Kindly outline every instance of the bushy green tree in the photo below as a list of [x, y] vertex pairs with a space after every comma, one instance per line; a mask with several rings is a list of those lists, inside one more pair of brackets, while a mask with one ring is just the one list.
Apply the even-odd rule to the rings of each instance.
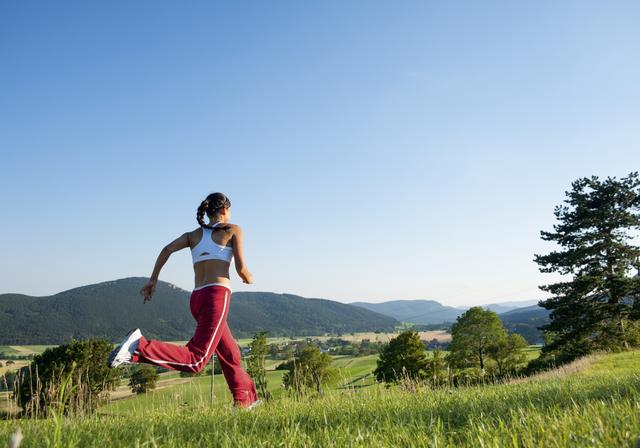
[[247, 371], [254, 381], [257, 389], [262, 397], [268, 400], [271, 396], [267, 390], [267, 385], [265, 364], [265, 360], [269, 350], [267, 343], [266, 330], [255, 334], [250, 345], [251, 350], [251, 354], [247, 361]]
[[542, 290], [550, 293], [554, 296], [539, 303], [550, 311], [550, 323], [541, 328], [553, 337], [543, 347], [542, 356], [552, 356], [569, 360], [594, 350], [629, 346], [636, 339], [631, 322], [640, 318], [640, 278], [637, 273], [640, 256], [640, 248], [633, 244], [634, 234], [640, 227], [640, 179], [636, 171], [626, 177], [619, 179], [612, 177], [602, 180], [595, 176], [582, 178], [573, 182], [571, 191], [566, 192], [565, 205], [556, 206], [554, 212], [558, 222], [552, 232], [541, 231], [542, 240], [556, 242], [562, 248], [543, 255], [535, 255], [535, 262], [540, 265], [540, 271], [546, 273], [557, 273], [570, 278], [552, 284], [540, 286]]
[[485, 373], [486, 366], [492, 347], [507, 337], [507, 332], [498, 316], [495, 312], [478, 307], [472, 307], [460, 316], [452, 327], [452, 339], [448, 349], [449, 353], [447, 357], [448, 362], [456, 368], [479, 367], [481, 374]]
[[150, 365], [144, 364], [135, 364], [132, 366], [129, 384], [133, 393], [139, 394], [144, 393], [155, 388], [159, 377], [157, 370]]
[[336, 373], [335, 369], [329, 368], [332, 360], [328, 354], [322, 353], [317, 346], [309, 345], [302, 350], [299, 354], [289, 365], [289, 370], [283, 377], [283, 381], [286, 388], [294, 391], [298, 394], [302, 393], [306, 388], [315, 388], [318, 393], [322, 393], [322, 384], [334, 377]]
[[490, 358], [495, 361], [499, 376], [515, 373], [519, 366], [523, 365], [526, 361], [526, 356], [523, 351], [528, 345], [527, 341], [519, 334], [512, 333], [503, 338], [497, 340], [495, 344], [491, 345], [488, 352]]
[[427, 360], [424, 347], [416, 331], [409, 330], [401, 332], [397, 337], [391, 339], [388, 344], [382, 347], [376, 368], [373, 373], [378, 381], [391, 382], [396, 382], [403, 378], [420, 379], [426, 378]]
[[36, 355], [31, 364], [20, 369], [18, 379], [20, 385], [15, 392], [18, 402], [27, 415], [47, 414], [49, 410], [68, 413], [73, 412], [91, 412], [96, 408], [104, 392], [115, 388], [122, 374], [121, 369], [110, 369], [107, 364], [107, 358], [113, 348], [111, 343], [104, 339], [87, 339], [85, 340], [73, 340], [69, 343], [45, 350], [42, 354]]
[[427, 377], [433, 386], [439, 386], [447, 382], [447, 364], [441, 350], [436, 348], [432, 352], [432, 356], [427, 362], [426, 373]]

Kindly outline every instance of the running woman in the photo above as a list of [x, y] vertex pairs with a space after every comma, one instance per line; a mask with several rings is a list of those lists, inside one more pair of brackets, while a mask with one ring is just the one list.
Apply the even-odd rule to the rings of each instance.
[[[231, 259], [235, 257], [235, 268], [244, 283], [252, 284], [252, 275], [248, 270], [244, 260], [242, 231], [238, 225], [230, 224], [231, 202], [224, 194], [217, 192], [207, 196], [197, 209], [197, 220], [200, 225], [197, 229], [185, 233], [162, 249], [156, 261], [150, 280], [140, 291], [145, 303], [151, 299], [155, 291], [160, 271], [172, 253], [188, 247], [191, 249], [195, 278], [195, 287], [190, 297], [190, 310], [197, 323], [194, 335], [184, 347], [155, 340], [147, 340], [137, 328], [128, 334], [120, 345], [114, 349], [109, 358], [110, 367], [140, 362], [151, 364], [174, 370], [196, 373], [201, 371], [215, 352], [220, 362], [224, 376], [237, 406], [251, 408], [260, 403], [253, 380], [241, 366], [241, 354], [227, 323], [231, 291], [229, 270]], [[210, 221], [207, 225], [204, 220], [205, 213]]]

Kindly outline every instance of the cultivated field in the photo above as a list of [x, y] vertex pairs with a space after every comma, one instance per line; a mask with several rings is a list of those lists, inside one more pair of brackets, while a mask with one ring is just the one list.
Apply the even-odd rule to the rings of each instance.
[[[385, 333], [366, 332], [362, 333], [344, 334], [338, 338], [353, 342], [359, 342], [364, 339], [368, 339], [372, 342], [389, 342], [390, 339], [398, 336], [398, 332], [392, 333]], [[433, 331], [422, 331], [418, 333], [421, 340], [429, 341], [436, 339], [441, 342], [447, 342], [451, 340], [451, 335], [445, 331], [441, 330], [437, 330]], [[318, 339], [325, 340], [331, 337], [318, 337]]]
[[[372, 342], [389, 342], [390, 339], [398, 336], [398, 332], [362, 332], [360, 333], [344, 333], [339, 336], [335, 335], [319, 336], [283, 337], [277, 337], [267, 338], [268, 344], [282, 344], [295, 341], [305, 340], [308, 338], [322, 340], [326, 340], [332, 338], [342, 339], [351, 342], [359, 342], [367, 338]], [[435, 339], [442, 342], [447, 342], [451, 340], [451, 335], [445, 331], [441, 330], [427, 331], [418, 332], [421, 340], [428, 341]], [[241, 347], [247, 347], [251, 342], [252, 338], [241, 338], [236, 340]], [[174, 344], [184, 345], [188, 341], [173, 341]]]

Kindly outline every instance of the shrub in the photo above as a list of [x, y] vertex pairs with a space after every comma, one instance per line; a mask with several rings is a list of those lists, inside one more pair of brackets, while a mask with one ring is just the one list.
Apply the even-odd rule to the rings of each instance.
[[327, 353], [321, 353], [319, 348], [315, 346], [308, 346], [293, 360], [289, 366], [289, 370], [283, 377], [283, 382], [286, 388], [294, 391], [297, 395], [301, 395], [304, 390], [308, 388], [315, 388], [318, 393], [322, 394], [322, 384], [336, 375], [336, 370], [329, 367], [333, 359]]
[[275, 367], [275, 370], [289, 370], [292, 368], [293, 364], [293, 360], [288, 360], [290, 361], [285, 361], [279, 364]]
[[129, 385], [133, 393], [139, 394], [144, 393], [155, 388], [156, 386], [159, 375], [154, 367], [146, 364], [136, 364], [132, 370], [130, 378]]
[[42, 354], [35, 356], [31, 364], [20, 369], [18, 376], [19, 385], [15, 393], [19, 404], [27, 415], [48, 415], [50, 411], [69, 413], [73, 412], [88, 413], [95, 410], [105, 391], [114, 389], [118, 383], [121, 375], [121, 369], [110, 369], [107, 364], [107, 358], [113, 347], [111, 343], [104, 339], [89, 339], [85, 340], [73, 340], [69, 343], [45, 350]]
[[205, 369], [201, 370], [198, 372], [187, 372], [183, 371], [179, 372], [179, 376], [183, 378], [195, 377], [204, 376], [207, 372], [208, 374], [212, 373], [210, 367], [205, 373]]

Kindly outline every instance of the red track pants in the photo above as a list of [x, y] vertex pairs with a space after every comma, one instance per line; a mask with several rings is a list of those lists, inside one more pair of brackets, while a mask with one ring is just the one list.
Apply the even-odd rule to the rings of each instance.
[[235, 402], [242, 407], [257, 401], [258, 397], [253, 381], [241, 365], [241, 353], [226, 322], [230, 303], [231, 289], [221, 285], [213, 285], [192, 291], [190, 299], [190, 310], [197, 323], [195, 334], [184, 347], [155, 340], [148, 340], [142, 337], [137, 348], [132, 357], [132, 362], [142, 362], [157, 365], [169, 369], [196, 373], [202, 370], [215, 352], [221, 364], [222, 370]]

